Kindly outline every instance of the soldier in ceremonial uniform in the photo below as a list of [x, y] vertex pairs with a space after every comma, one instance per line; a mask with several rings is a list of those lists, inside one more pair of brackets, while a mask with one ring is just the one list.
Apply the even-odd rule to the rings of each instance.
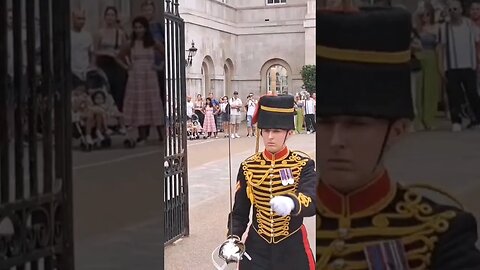
[[477, 238], [477, 225], [474, 217], [459, 207], [441, 204], [421, 195], [416, 188], [401, 185], [390, 178], [383, 161], [384, 154], [407, 132], [414, 115], [410, 85], [410, 47], [411, 19], [409, 13], [403, 9], [374, 7], [351, 10], [322, 10], [317, 12], [317, 109], [317, 161], [320, 180], [317, 189], [316, 269], [394, 270], [415, 269], [450, 270], [480, 269], [480, 254], [475, 245]]
[[317, 179], [314, 162], [306, 154], [288, 149], [285, 143], [293, 133], [294, 128], [294, 98], [290, 96], [279, 96], [265, 95], [259, 100], [253, 120], [254, 123], [258, 122], [258, 127], [265, 146], [265, 151], [257, 153], [247, 159], [241, 164], [237, 178], [235, 200], [232, 212], [229, 217], [229, 229], [228, 236], [240, 240], [247, 228], [251, 208], [253, 208], [252, 222], [245, 242], [246, 252], [252, 259], [243, 258], [239, 263], [239, 270], [313, 270], [315, 266], [314, 258], [308, 242], [305, 226], [302, 218], [315, 215], [315, 194]]

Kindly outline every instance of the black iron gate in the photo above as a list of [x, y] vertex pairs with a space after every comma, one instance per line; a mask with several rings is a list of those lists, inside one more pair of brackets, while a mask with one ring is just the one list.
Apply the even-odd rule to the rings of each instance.
[[179, 7], [178, 0], [166, 0], [165, 5], [165, 41], [166, 63], [165, 67], [166, 85], [166, 104], [167, 126], [167, 134], [165, 160], [165, 184], [164, 188], [165, 210], [165, 244], [169, 244], [178, 239], [189, 234], [188, 188], [187, 162], [186, 109], [185, 48], [184, 39], [185, 41], [184, 20], [179, 16]]
[[0, 0], [0, 269], [69, 269], [73, 269], [72, 184], [70, 117], [70, 84], [69, 1], [61, 0]]

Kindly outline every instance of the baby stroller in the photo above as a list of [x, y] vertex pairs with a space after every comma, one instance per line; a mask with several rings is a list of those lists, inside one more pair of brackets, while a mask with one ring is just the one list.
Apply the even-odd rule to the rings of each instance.
[[198, 132], [196, 128], [193, 123], [193, 121], [194, 120], [190, 119], [188, 120], [187, 121], [187, 136], [189, 140], [193, 140], [198, 139]]
[[[74, 113], [72, 116], [73, 133], [72, 134], [73, 138], [80, 140], [80, 149], [83, 151], [89, 152], [95, 149], [106, 148], [111, 147], [111, 142], [110, 138], [105, 138], [101, 141], [96, 135], [91, 143], [87, 138], [86, 133], [85, 123], [81, 119], [79, 115]], [[96, 134], [96, 131], [91, 133]]]
[[[194, 114], [193, 113], [191, 118], [187, 123], [187, 135], [190, 141], [191, 140], [195, 140], [200, 139], [202, 132], [203, 134], [203, 129], [200, 123], [198, 115]], [[205, 139], [208, 137], [204, 136], [204, 140]]]
[[[118, 121], [112, 121], [115, 117], [110, 117], [110, 113], [118, 110], [116, 105], [110, 92], [110, 86], [107, 78], [104, 72], [99, 69], [92, 69], [86, 72], [86, 79], [85, 83], [88, 95], [91, 96], [100, 92], [104, 98], [104, 106], [106, 109], [108, 122], [106, 124], [108, 132], [99, 132], [95, 127], [91, 134], [93, 142], [87, 140], [86, 128], [85, 124], [78, 115], [72, 114], [72, 121], [74, 128], [73, 134], [75, 139], [80, 139], [80, 148], [85, 151], [90, 151], [94, 149], [105, 148], [111, 147], [112, 143], [111, 135], [118, 134], [122, 134], [119, 130], [119, 125]], [[109, 132], [111, 130], [114, 132]]]

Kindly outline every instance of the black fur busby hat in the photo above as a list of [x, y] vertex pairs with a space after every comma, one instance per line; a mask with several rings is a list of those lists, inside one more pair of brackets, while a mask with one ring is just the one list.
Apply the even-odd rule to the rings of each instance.
[[389, 119], [414, 118], [410, 79], [410, 62], [411, 54], [410, 49], [412, 25], [411, 16], [406, 10], [400, 8], [382, 7], [364, 7], [354, 11], [324, 10], [317, 11], [317, 56], [316, 60], [317, 70], [317, 117], [341, 115], [360, 116], [366, 116]]
[[254, 123], [258, 122], [257, 127], [260, 129], [278, 129], [291, 130], [295, 129], [294, 124], [294, 116], [295, 112], [294, 105], [294, 97], [289, 95], [282, 95], [278, 96], [270, 95], [262, 96], [258, 102], [252, 121]]

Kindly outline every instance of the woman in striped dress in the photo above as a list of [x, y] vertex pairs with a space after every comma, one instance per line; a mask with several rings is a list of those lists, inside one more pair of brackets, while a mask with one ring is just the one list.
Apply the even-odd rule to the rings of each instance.
[[138, 135], [137, 144], [145, 143], [150, 126], [156, 126], [159, 139], [163, 141], [163, 127], [165, 123], [164, 110], [160, 94], [160, 89], [155, 68], [155, 53], [160, 52], [163, 56], [163, 48], [160, 44], [156, 44], [150, 32], [148, 21], [142, 17], [137, 17], [132, 21], [133, 33], [131, 43], [120, 52], [119, 59], [128, 61], [122, 65], [129, 71], [129, 75], [124, 102], [124, 115], [126, 124], [131, 128], [138, 128]]
[[206, 104], [203, 112], [205, 115], [203, 126], [203, 129], [204, 133], [208, 134], [208, 137], [212, 137], [212, 133], [215, 138], [219, 138], [217, 136], [217, 131], [214, 116], [214, 107], [211, 99], [210, 98], [206, 98]]

